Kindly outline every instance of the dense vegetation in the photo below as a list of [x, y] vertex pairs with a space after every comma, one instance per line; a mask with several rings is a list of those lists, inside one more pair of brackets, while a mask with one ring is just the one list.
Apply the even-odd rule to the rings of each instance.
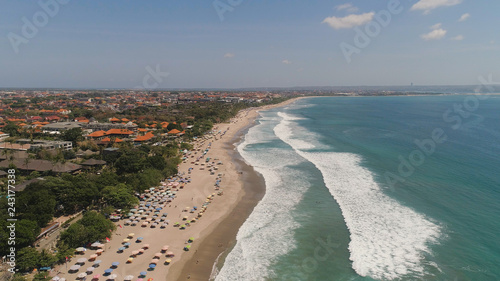
[[61, 233], [61, 238], [59, 242], [60, 245], [64, 244], [72, 248], [80, 247], [81, 246], [85, 246], [89, 243], [101, 240], [111, 236], [111, 230], [115, 230], [115, 225], [103, 215], [94, 211], [90, 211], [85, 214], [82, 219], [73, 224], [71, 224], [67, 230]]

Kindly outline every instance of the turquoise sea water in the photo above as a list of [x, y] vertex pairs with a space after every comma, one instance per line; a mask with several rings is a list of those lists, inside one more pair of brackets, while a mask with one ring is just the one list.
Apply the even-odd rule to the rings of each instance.
[[244, 159], [265, 177], [267, 193], [238, 232], [236, 245], [227, 258], [216, 280], [500, 280], [500, 96], [427, 96], [423, 97], [366, 97], [360, 98], [338, 97], [312, 98], [300, 100], [289, 106], [262, 112], [257, 125], [251, 128], [238, 148]]

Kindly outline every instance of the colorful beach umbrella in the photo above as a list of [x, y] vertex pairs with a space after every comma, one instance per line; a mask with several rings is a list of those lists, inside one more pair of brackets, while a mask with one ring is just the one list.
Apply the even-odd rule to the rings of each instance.
[[141, 273], [140, 271], [140, 276], [146, 276], [147, 274], [147, 272], [146, 271], [142, 271]]

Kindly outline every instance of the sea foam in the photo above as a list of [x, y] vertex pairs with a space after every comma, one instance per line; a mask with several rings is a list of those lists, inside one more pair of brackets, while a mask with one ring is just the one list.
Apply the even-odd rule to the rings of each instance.
[[[215, 280], [220, 281], [229, 280], [233, 281], [244, 280], [264, 280], [271, 274], [270, 268], [278, 257], [286, 254], [295, 248], [296, 242], [293, 236], [294, 230], [300, 226], [292, 217], [291, 212], [300, 201], [304, 193], [309, 187], [309, 182], [304, 174], [299, 173], [289, 166], [299, 164], [305, 160], [288, 148], [279, 148], [269, 143], [273, 141], [282, 142], [274, 135], [273, 128], [281, 119], [264, 116], [258, 125], [251, 128], [242, 143], [238, 146], [238, 150], [245, 160], [249, 164], [265, 178], [266, 192], [263, 198], [258, 204], [239, 230], [237, 236], [237, 242], [235, 246], [226, 258], [224, 264]], [[255, 147], [261, 145], [260, 149]]]
[[283, 119], [274, 129], [275, 134], [283, 141], [288, 144], [301, 156], [315, 165], [322, 174], [325, 185], [341, 208], [344, 219], [350, 233], [349, 251], [353, 269], [360, 275], [383, 280], [393, 280], [409, 274], [413, 276], [424, 276], [424, 268], [422, 263], [423, 253], [430, 253], [429, 245], [436, 242], [440, 234], [440, 226], [410, 208], [406, 207], [384, 194], [370, 171], [360, 165], [362, 159], [355, 154], [330, 152], [314, 152], [310, 151], [319, 142], [315, 136], [296, 134], [298, 126], [294, 123], [295, 117], [284, 113], [277, 113]]

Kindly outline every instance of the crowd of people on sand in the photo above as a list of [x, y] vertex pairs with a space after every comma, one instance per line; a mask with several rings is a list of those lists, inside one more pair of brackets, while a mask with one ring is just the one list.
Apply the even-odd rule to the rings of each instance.
[[[159, 186], [150, 188], [143, 193], [138, 195], [139, 204], [125, 214], [116, 219], [117, 226], [121, 229], [133, 228], [139, 233], [129, 232], [116, 249], [111, 249], [111, 246], [106, 247], [111, 240], [107, 238], [103, 241], [97, 241], [85, 247], [76, 248], [75, 256], [67, 258], [66, 268], [68, 274], [56, 274], [51, 280], [58, 281], [63, 281], [67, 279], [90, 280], [94, 281], [103, 280], [134, 280], [141, 281], [147, 277], [148, 273], [162, 266], [168, 266], [176, 256], [170, 249], [168, 244], [155, 251], [151, 251], [150, 246], [141, 235], [149, 231], [161, 231], [168, 228], [176, 228], [180, 231], [188, 228], [201, 219], [216, 196], [222, 196], [224, 192], [221, 188], [223, 173], [216, 173], [223, 163], [219, 159], [210, 157], [210, 150], [213, 142], [221, 139], [229, 129], [222, 131], [216, 126], [211, 132], [193, 142], [194, 149], [190, 151], [183, 151], [183, 162], [192, 165], [187, 172], [179, 172], [176, 176], [165, 180]], [[178, 206], [182, 209], [180, 215], [172, 222], [173, 218], [166, 210], [177, 210], [176, 199], [181, 192], [189, 192], [191, 181], [191, 176], [197, 165], [200, 174], [204, 170], [214, 176], [214, 193], [208, 195], [201, 206]], [[142, 271], [136, 272], [124, 271], [129, 275], [123, 276], [113, 273], [119, 266], [124, 267], [137, 261], [145, 265]], [[116, 261], [105, 265], [101, 259], [104, 254], [127, 255], [125, 266]], [[184, 251], [189, 251], [195, 238], [191, 237], [185, 240]], [[59, 273], [64, 270], [64, 265], [59, 268]], [[152, 258], [148, 263], [143, 261]], [[164, 242], [169, 242], [166, 236]], [[116, 235], [114, 239], [119, 239]]]

